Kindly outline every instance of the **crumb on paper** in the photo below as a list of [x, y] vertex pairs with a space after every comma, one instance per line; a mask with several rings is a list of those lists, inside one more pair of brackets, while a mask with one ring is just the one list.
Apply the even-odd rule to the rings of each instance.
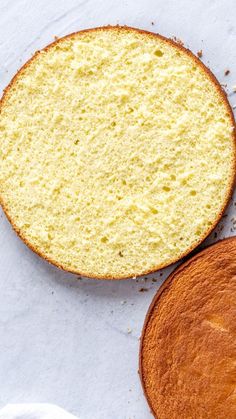
[[162, 274], [164, 273], [160, 272], [160, 277], [164, 275]]
[[235, 217], [231, 219], [232, 225], [233, 225], [232, 228], [234, 232], [236, 229], [236, 218]]
[[122, 300], [120, 304], [122, 305], [126, 304], [126, 300]]
[[197, 53], [198, 58], [202, 58], [203, 54], [203, 51], [201, 50], [200, 49]]
[[230, 74], [230, 70], [228, 69], [226, 69], [224, 73], [225, 75], [226, 76]]
[[139, 289], [139, 292], [147, 292], [148, 290], [148, 288], [143, 287]]
[[132, 333], [132, 329], [128, 328], [127, 329], [127, 333], [130, 334]]
[[232, 86], [232, 89], [235, 94], [236, 92], [236, 85]]
[[156, 278], [152, 278], [152, 282], [154, 283], [158, 281], [157, 280]]
[[173, 39], [175, 42], [182, 46], [184, 46], [184, 42], [180, 39], [175, 36], [174, 35]]
[[151, 23], [152, 27], [154, 24], [153, 20]]

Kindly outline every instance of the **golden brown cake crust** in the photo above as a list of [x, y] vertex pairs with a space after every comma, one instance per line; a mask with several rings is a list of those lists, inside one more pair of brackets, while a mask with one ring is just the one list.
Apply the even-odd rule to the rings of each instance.
[[236, 415], [236, 236], [221, 241], [207, 248], [177, 268], [168, 278], [157, 293], [152, 302], [147, 314], [143, 329], [140, 350], [140, 376], [145, 394], [153, 414], [156, 418], [163, 419], [171, 418], [175, 419], [207, 419], [220, 418], [234, 419]]
[[236, 179], [236, 132], [234, 116], [225, 92], [218, 81], [209, 69], [189, 50], [181, 44], [159, 34], [139, 29], [126, 26], [111, 26], [106, 26], [88, 29], [72, 33], [54, 41], [41, 50], [36, 52], [33, 57], [26, 62], [16, 74], [6, 88], [0, 101], [0, 115], [1, 113], [1, 107], [4, 105], [7, 95], [17, 79], [21, 77], [21, 73], [41, 52], [45, 52], [56, 44], [60, 43], [64, 39], [76, 36], [81, 33], [81, 34], [92, 31], [102, 31], [106, 30], [121, 31], [133, 31], [141, 33], [149, 37], [157, 37], [165, 42], [187, 54], [195, 63], [203, 69], [207, 77], [213, 82], [219, 93], [226, 108], [234, 129], [232, 132], [232, 138], [235, 143], [233, 160], [234, 162], [234, 170], [232, 171], [231, 182], [226, 195], [221, 211], [207, 231], [206, 234], [197, 241], [185, 252], [176, 259], [171, 260], [167, 263], [159, 264], [153, 269], [145, 271], [141, 273], [133, 272], [128, 276], [124, 276], [122, 275], [114, 277], [109, 275], [101, 276], [97, 276], [93, 272], [87, 273], [75, 270], [70, 270], [47, 256], [39, 249], [34, 246], [17, 227], [13, 219], [10, 217], [9, 212], [2, 196], [0, 196], [0, 203], [7, 217], [13, 228], [20, 238], [24, 241], [27, 246], [37, 254], [52, 264], [63, 270], [70, 272], [74, 274], [81, 275], [91, 278], [98, 279], [103, 279], [118, 280], [131, 278], [140, 275], [145, 275], [156, 271], [172, 264], [176, 262], [187, 255], [205, 240], [205, 239], [213, 230], [221, 218], [227, 206], [232, 195]]

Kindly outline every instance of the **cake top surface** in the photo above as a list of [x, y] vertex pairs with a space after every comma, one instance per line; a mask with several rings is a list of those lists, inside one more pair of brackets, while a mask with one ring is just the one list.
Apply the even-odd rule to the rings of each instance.
[[200, 418], [205, 419], [220, 418], [234, 419], [236, 415], [236, 236], [219, 242], [203, 251], [179, 267], [162, 286], [153, 301], [147, 315], [143, 331], [140, 355], [140, 370], [144, 391], [155, 417], [166, 419], [170, 417], [174, 419]]
[[139, 275], [165, 266], [179, 259], [201, 242], [217, 223], [230, 197], [235, 173], [235, 153], [234, 120], [225, 95], [214, 77], [191, 53], [175, 43], [157, 35], [129, 28], [111, 27], [79, 32], [61, 39], [35, 55], [18, 73], [6, 90], [1, 103], [0, 130], [0, 196], [4, 210], [18, 233], [33, 250], [56, 265], [70, 271], [98, 278], [120, 278]]

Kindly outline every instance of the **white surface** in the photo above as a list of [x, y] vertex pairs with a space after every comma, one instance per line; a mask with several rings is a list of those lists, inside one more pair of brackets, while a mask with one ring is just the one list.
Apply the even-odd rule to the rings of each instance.
[[[78, 281], [75, 276], [62, 272], [42, 260], [28, 249], [15, 235], [5, 217], [1, 213], [0, 223], [0, 407], [12, 402], [45, 402], [58, 404], [83, 419], [151, 419], [149, 409], [143, 396], [137, 372], [138, 360], [139, 338], [146, 311], [161, 281], [173, 267], [164, 271], [163, 277], [159, 271], [155, 276], [159, 282], [151, 282], [154, 275], [150, 275], [145, 283], [144, 279], [115, 282], [108, 282], [83, 279]], [[222, 83], [227, 82], [231, 103], [236, 105], [236, 94], [232, 94], [232, 86], [236, 84], [236, 0], [94, 0], [0, 0], [0, 88], [4, 88], [19, 67], [38, 49], [53, 41], [55, 35], [60, 36], [80, 29], [107, 24], [125, 24], [155, 31], [182, 39], [194, 52], [203, 49], [203, 61], [211, 68]], [[218, 237], [234, 235], [232, 218], [236, 211], [235, 199], [217, 230], [224, 226]], [[224, 71], [228, 67], [231, 72], [229, 76], [224, 76]], [[147, 288], [149, 292], [139, 292], [141, 287]]]
[[6, 406], [0, 410], [0, 419], [80, 419], [62, 409], [57, 406], [50, 404], [45, 404], [10, 404]]

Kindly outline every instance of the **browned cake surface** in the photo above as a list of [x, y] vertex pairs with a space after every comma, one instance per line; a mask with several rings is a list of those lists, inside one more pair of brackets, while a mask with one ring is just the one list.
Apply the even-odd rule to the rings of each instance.
[[179, 267], [167, 280], [155, 297], [147, 315], [143, 332], [140, 355], [140, 370], [142, 382], [147, 399], [155, 417], [166, 419], [204, 418], [215, 419], [236, 419], [236, 236], [222, 241], [206, 249]]

